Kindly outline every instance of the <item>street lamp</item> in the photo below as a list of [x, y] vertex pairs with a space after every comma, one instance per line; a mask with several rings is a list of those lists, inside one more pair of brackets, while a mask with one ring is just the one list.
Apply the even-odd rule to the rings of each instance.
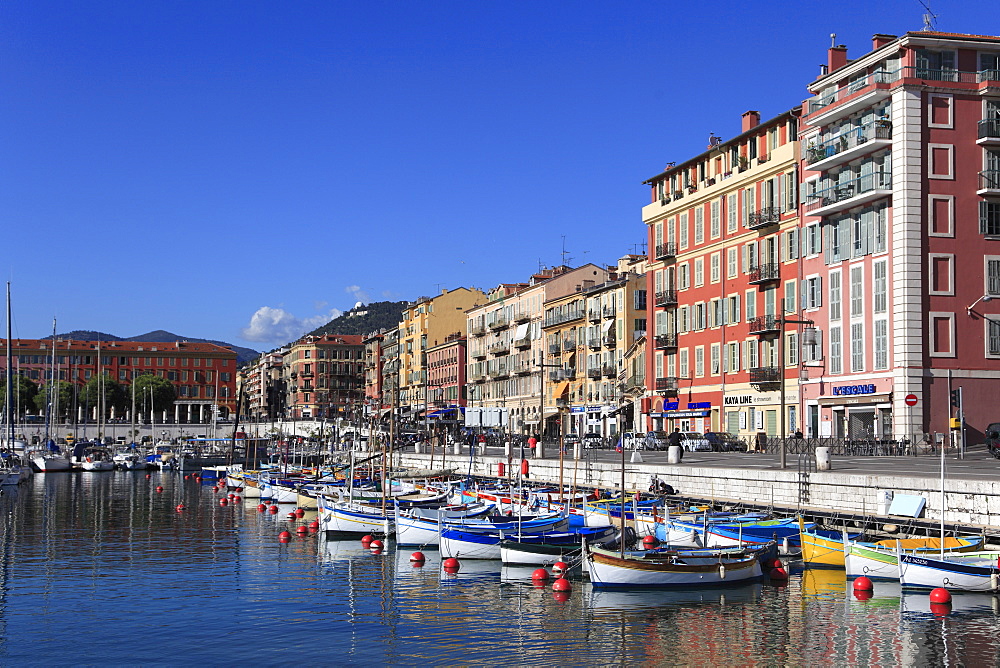
[[971, 316], [972, 310], [980, 301], [985, 302], [991, 301], [994, 297], [993, 295], [985, 294], [975, 300], [972, 304], [967, 307], [967, 314]]
[[787, 449], [785, 440], [787, 435], [786, 422], [786, 394], [784, 370], [785, 324], [799, 324], [808, 326], [803, 330], [803, 342], [815, 343], [815, 322], [810, 320], [789, 319], [785, 317], [784, 303], [782, 305], [782, 312], [778, 319], [778, 374], [780, 393], [780, 414], [779, 418], [781, 438], [780, 451], [780, 468], [785, 469], [787, 465], [786, 459]]

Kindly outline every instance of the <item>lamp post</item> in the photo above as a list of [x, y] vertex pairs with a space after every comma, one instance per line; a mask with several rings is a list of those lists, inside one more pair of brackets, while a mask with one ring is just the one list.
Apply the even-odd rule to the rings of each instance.
[[544, 451], [542, 443], [544, 436], [544, 409], [545, 387], [545, 368], [563, 368], [563, 364], [545, 364], [545, 355], [543, 346], [538, 364], [540, 371], [539, 420], [539, 438], [537, 446], [538, 451], [537, 456], [542, 457]]
[[563, 480], [564, 466], [564, 454], [565, 448], [564, 441], [563, 414], [567, 407], [567, 402], [565, 398], [557, 398], [556, 403], [558, 411], [559, 423], [559, 489], [560, 501], [565, 504]]

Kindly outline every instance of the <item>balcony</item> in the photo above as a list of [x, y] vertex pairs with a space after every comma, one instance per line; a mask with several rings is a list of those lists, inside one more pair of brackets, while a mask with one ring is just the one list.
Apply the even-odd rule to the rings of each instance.
[[601, 367], [602, 375], [605, 377], [612, 378], [617, 375], [617, 367], [613, 364], [606, 364]]
[[645, 388], [645, 379], [644, 375], [634, 375], [628, 377], [625, 384], [625, 388], [626, 392], [636, 390], [643, 391]]
[[484, 359], [486, 356], [486, 350], [477, 348], [472, 350], [470, 354], [474, 359]]
[[587, 377], [591, 379], [596, 380], [601, 377], [601, 370], [598, 366], [593, 368], [589, 368], [587, 372]]
[[655, 336], [654, 340], [656, 349], [661, 350], [677, 349], [677, 335], [674, 333], [667, 333], [665, 334], [660, 334]]
[[567, 353], [575, 351], [577, 344], [575, 339], [571, 337], [566, 337], [562, 343], [563, 351]]
[[677, 305], [677, 291], [672, 289], [657, 291], [655, 294], [654, 304], [658, 307], [669, 307]]
[[585, 317], [585, 309], [571, 309], [564, 312], [548, 314], [545, 318], [543, 324], [543, 328], [555, 326], [583, 318]]
[[480, 336], [486, 334], [486, 327], [481, 323], [475, 323], [470, 328], [470, 333], [474, 336]]
[[530, 335], [522, 338], [513, 340], [513, 346], [518, 349], [525, 349], [531, 347], [531, 340]]
[[568, 366], [567, 368], [557, 369], [549, 373], [549, 380], [553, 382], [557, 382], [574, 380], [576, 377], [576, 369]]
[[813, 170], [824, 171], [848, 162], [880, 148], [891, 145], [892, 135], [892, 124], [886, 120], [879, 120], [850, 130], [818, 144], [811, 145], [803, 150], [806, 163]]
[[604, 306], [602, 309], [602, 314], [603, 318], [608, 319], [613, 318], [617, 316], [617, 309], [613, 306]]
[[558, 343], [548, 345], [548, 351], [550, 355], [559, 355], [561, 352], [561, 347], [559, 343]]
[[492, 321], [488, 323], [488, 327], [492, 330], [502, 329], [508, 327], [508, 322], [505, 316], [501, 315], [497, 315]]
[[592, 309], [588, 311], [588, 320], [591, 322], [599, 322], [602, 316], [599, 309]]
[[531, 373], [532, 369], [532, 365], [527, 362], [517, 362], [512, 367], [512, 372], [517, 375], [527, 375]]
[[501, 355], [508, 354], [510, 350], [510, 345], [506, 342], [498, 342], [493, 344], [489, 348], [489, 352], [494, 355]]
[[979, 180], [977, 192], [978, 195], [984, 195], [993, 196], [1000, 195], [1000, 170], [988, 170], [979, 172]]
[[467, 379], [471, 382], [481, 382], [485, 379], [485, 375], [481, 372], [470, 372]]
[[588, 338], [588, 347], [592, 349], [597, 350], [601, 348], [601, 338], [598, 336], [592, 336]]
[[780, 381], [780, 369], [777, 367], [770, 366], [766, 367], [754, 367], [749, 369], [750, 384], [758, 385], [767, 385], [778, 384]]
[[751, 266], [749, 272], [748, 283], [757, 285], [780, 280], [780, 265], [776, 263], [765, 263]]
[[668, 242], [655, 245], [655, 259], [660, 260], [673, 259], [676, 255], [676, 244], [672, 242]]
[[604, 346], [610, 348], [615, 348], [617, 344], [617, 337], [613, 334], [606, 334], [602, 339]]
[[514, 315], [514, 323], [521, 324], [530, 322], [531, 315], [526, 311], [522, 311], [518, 310]]
[[1000, 118], [985, 119], [978, 122], [978, 135], [977, 144], [983, 145], [1000, 144]]
[[489, 377], [493, 379], [506, 378], [509, 374], [506, 365], [502, 365], [489, 370], [488, 373]]
[[778, 207], [765, 207], [749, 214], [746, 226], [749, 229], [759, 229], [773, 224], [777, 224], [780, 220], [781, 209]]
[[804, 211], [807, 215], [818, 216], [825, 216], [863, 205], [883, 197], [891, 196], [892, 180], [890, 172], [878, 172], [860, 176], [849, 181], [836, 184], [815, 192], [804, 202]]
[[750, 321], [749, 326], [749, 334], [762, 335], [776, 333], [779, 331], [779, 321], [777, 317], [773, 315], [763, 315], [757, 317]]
[[870, 106], [886, 98], [891, 94], [890, 85], [904, 74], [901, 70], [891, 71], [882, 70], [865, 76], [852, 81], [829, 94], [814, 97], [806, 102], [805, 111], [811, 125], [825, 125], [850, 115], [857, 111]]
[[655, 386], [655, 390], [658, 392], [672, 393], [676, 394], [678, 390], [678, 379], [675, 377], [661, 377], [656, 379]]

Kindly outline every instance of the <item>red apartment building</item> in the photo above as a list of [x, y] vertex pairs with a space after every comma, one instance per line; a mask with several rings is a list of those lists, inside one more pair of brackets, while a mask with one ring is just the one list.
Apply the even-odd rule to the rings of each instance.
[[[665, 171], [644, 182], [651, 186], [651, 203], [643, 208], [643, 220], [648, 225], [650, 254], [647, 269], [647, 395], [641, 407], [647, 429], [722, 430], [747, 435], [763, 429], [773, 434], [781, 433], [780, 414], [786, 414], [785, 428], [790, 432], [798, 428], [796, 354], [799, 325], [782, 323], [782, 315], [791, 320], [797, 298], [797, 142], [798, 108], [761, 123], [755, 110], [743, 114], [742, 133], [726, 142], [711, 136], [706, 152], [685, 161], [668, 165]], [[789, 347], [779, 350], [781, 340]]]
[[466, 336], [456, 333], [446, 337], [444, 342], [427, 348], [427, 365], [428, 403], [430, 410], [427, 416], [434, 424], [454, 425], [463, 419], [463, 409], [466, 405], [465, 393], [467, 360], [466, 353]]
[[[181, 341], [171, 342], [91, 341], [56, 340], [54, 374], [57, 379], [81, 386], [93, 377], [104, 374], [125, 386], [130, 385], [132, 378], [149, 373], [165, 378], [174, 385], [177, 397], [172, 413], [156, 417], [157, 421], [180, 423], [203, 423], [212, 421], [213, 415], [226, 418], [236, 409], [236, 353], [230, 349], [213, 344]], [[50, 377], [53, 349], [51, 340], [15, 339], [12, 343], [13, 371], [41, 385]], [[6, 374], [6, 352], [7, 340], [3, 340], [3, 350], [0, 356], [0, 366]], [[82, 416], [83, 407], [78, 407], [76, 413]]]
[[807, 434], [857, 437], [890, 436], [920, 439], [949, 430], [951, 391], [961, 388], [970, 441], [975, 443], [988, 423], [1000, 420], [995, 400], [1000, 376], [1000, 301], [990, 301], [1000, 295], [1000, 38], [924, 31], [874, 36], [871, 51], [851, 61], [844, 46], [831, 47], [823, 73], [807, 87], [815, 95], [804, 103], [801, 135], [803, 187], [800, 275], [802, 304], [821, 336], [805, 353], [801, 398]]

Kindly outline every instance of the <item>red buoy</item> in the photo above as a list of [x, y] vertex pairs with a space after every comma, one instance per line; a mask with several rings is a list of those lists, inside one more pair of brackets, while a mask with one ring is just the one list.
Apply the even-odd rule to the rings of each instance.
[[185, 474], [184, 477], [185, 480], [187, 480], [191, 477], [189, 475]]
[[771, 579], [776, 580], [788, 580], [788, 573], [784, 568], [780, 567], [775, 567], [770, 570], [769, 575]]
[[765, 561], [764, 566], [769, 569], [774, 568], [783, 568], [783, 562], [778, 557], [774, 557]]
[[653, 535], [648, 535], [643, 537], [642, 541], [644, 548], [648, 549], [652, 549], [657, 547], [659, 543], [658, 539]]
[[570, 582], [566, 579], [561, 577], [553, 581], [553, 591], [558, 592], [570, 592], [572, 588]]
[[946, 588], [935, 588], [930, 593], [930, 603], [943, 604], [951, 603], [952, 599], [951, 593]]
[[371, 549], [384, 549], [384, 543], [380, 540], [372, 540], [368, 547]]
[[939, 617], [947, 616], [951, 613], [952, 609], [951, 603], [931, 603], [929, 607], [931, 612], [936, 616]]
[[264, 512], [267, 510], [267, 506], [265, 504], [261, 503], [257, 506], [258, 513], [259, 512]]
[[562, 561], [556, 561], [552, 566], [552, 572], [557, 575], [563, 573], [568, 570], [568, 564]]
[[233, 497], [233, 501], [235, 502], [239, 502], [242, 500], [240, 496], [237, 495]]
[[227, 498], [229, 498], [231, 500], [235, 498], [235, 494], [231, 493], [230, 492], [227, 496]]
[[294, 512], [294, 513], [298, 518], [302, 518], [305, 514], [305, 510], [301, 508], [297, 508]]
[[146, 474], [146, 479], [151, 479], [151, 474]]
[[217, 492], [219, 491], [219, 487], [217, 485], [212, 487], [213, 492]]
[[269, 507], [269, 513], [273, 515], [274, 514], [278, 514], [279, 510], [278, 506], [274, 505], [273, 505]]
[[309, 523], [308, 528], [313, 531], [317, 531], [319, 528], [319, 522], [318, 520], [314, 520]]
[[279, 542], [282, 543], [289, 543], [291, 540], [291, 538], [287, 537], [279, 537]]
[[227, 499], [223, 498], [219, 500], [219, 505], [222, 506], [228, 506], [228, 502]]
[[307, 526], [303, 525], [301, 525], [296, 529], [296, 533], [300, 535], [304, 535], [308, 533], [309, 530]]
[[291, 539], [292, 535], [289, 531], [283, 531], [279, 533], [279, 539]]
[[545, 581], [549, 579], [549, 573], [543, 568], [538, 568], [533, 571], [532, 576], [532, 581]]
[[290, 521], [294, 521], [298, 518], [294, 512], [289, 512], [291, 513], [288, 513], [287, 517]]
[[857, 577], [853, 582], [853, 589], [856, 591], [873, 591], [873, 583], [869, 578], [865, 576]]
[[442, 567], [447, 570], [456, 570], [460, 567], [460, 563], [458, 559], [453, 557], [445, 558], [442, 563]]
[[559, 603], [566, 603], [570, 597], [570, 593], [565, 591], [554, 591], [552, 596], [555, 601]]
[[369, 546], [374, 539], [372, 535], [366, 535], [361, 538], [361, 542], [363, 546]]
[[415, 551], [417, 552], [412, 553], [410, 559], [411, 562], [417, 563], [417, 562], [421, 563], [425, 562], [426, 558], [424, 554], [419, 551]]
[[181, 512], [186, 509], [183, 503], [176, 505], [176, 510], [177, 512]]
[[873, 597], [873, 592], [870, 590], [862, 590], [856, 589], [852, 592], [855, 598], [860, 601], [866, 601]]
[[163, 487], [161, 486], [157, 486], [156, 488], [156, 492], [161, 493], [163, 492]]
[[381, 555], [384, 551], [380, 548], [371, 548], [370, 553], [373, 555]]

